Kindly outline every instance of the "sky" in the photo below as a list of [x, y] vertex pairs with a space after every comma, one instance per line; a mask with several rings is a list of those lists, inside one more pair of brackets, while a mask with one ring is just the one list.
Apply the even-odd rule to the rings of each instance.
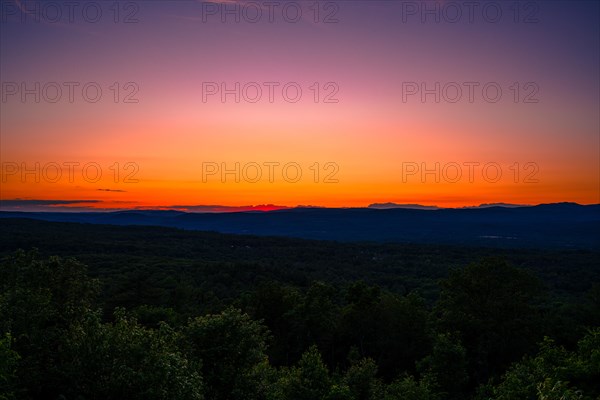
[[263, 210], [293, 206], [358, 207], [385, 202], [459, 207], [490, 203], [533, 204], [569, 201], [584, 204], [600, 203], [600, 8], [595, 1], [396, 1], [392, 0], [294, 1], [36, 1], [0, 0], [0, 148], [1, 168], [0, 207], [5, 210], [67, 210], [147, 208], [175, 208], [192, 211]]

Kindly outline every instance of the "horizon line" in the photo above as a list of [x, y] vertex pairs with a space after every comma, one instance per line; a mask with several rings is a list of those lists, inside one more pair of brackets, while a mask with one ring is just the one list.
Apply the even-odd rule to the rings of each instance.
[[[480, 209], [493, 208], [504, 208], [508, 209], [525, 208], [548, 205], [596, 206], [600, 203], [591, 203], [587, 204], [567, 201], [561, 202], [530, 204], [492, 203], [482, 203], [477, 205], [454, 207], [446, 207], [433, 205], [390, 203], [372, 203], [366, 206], [346, 206], [334, 207], [310, 205], [282, 206], [271, 204], [265, 204], [242, 206], [205, 205], [181, 205], [159, 206], [147, 206], [116, 208], [84, 207], [70, 206], [64, 204], [77, 204], [94, 202], [89, 200], [85, 201], [58, 201], [54, 203], [48, 201], [16, 199], [12, 200], [0, 200], [0, 213], [89, 213], [146, 212], [176, 212], [192, 214], [254, 213], [267, 213], [277, 211], [320, 209], [321, 210], [380, 210], [401, 209], [422, 211]], [[14, 202], [14, 205], [6, 207], [5, 202]]]

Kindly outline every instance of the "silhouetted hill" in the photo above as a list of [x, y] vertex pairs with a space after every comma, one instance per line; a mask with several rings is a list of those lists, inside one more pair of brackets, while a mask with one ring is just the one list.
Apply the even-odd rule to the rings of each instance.
[[300, 208], [263, 212], [205, 213], [188, 213], [176, 211], [136, 211], [64, 213], [0, 212], [1, 218], [31, 218], [49, 221], [123, 225], [149, 225], [174, 227], [191, 230], [213, 231], [227, 233], [278, 236], [346, 241], [434, 243], [508, 247], [531, 247], [600, 248], [600, 205], [580, 205], [572, 203], [558, 203], [534, 206], [509, 208], [500, 206], [479, 208], [426, 210], [398, 208], [383, 209], [361, 208], [334, 209], [322, 208]]
[[387, 202], [389, 203], [374, 203], [369, 205], [368, 208], [377, 209], [390, 209], [395, 208], [416, 209], [431, 210], [440, 209], [436, 206], [428, 206], [417, 204], [403, 204], [393, 203]]

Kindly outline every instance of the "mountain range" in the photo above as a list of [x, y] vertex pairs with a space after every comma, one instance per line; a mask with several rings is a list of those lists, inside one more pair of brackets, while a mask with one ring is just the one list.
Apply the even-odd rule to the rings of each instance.
[[26, 212], [0, 211], [0, 218], [28, 218], [48, 221], [122, 225], [164, 226], [190, 230], [214, 231], [226, 233], [292, 237], [325, 240], [372, 242], [402, 242], [452, 244], [501, 247], [512, 247], [600, 249], [600, 205], [581, 205], [573, 203], [556, 203], [525, 207], [492, 205], [474, 208], [450, 209], [428, 209], [392, 207], [344, 208], [294, 208], [262, 212], [191, 213], [174, 210], [135, 210], [108, 212]]

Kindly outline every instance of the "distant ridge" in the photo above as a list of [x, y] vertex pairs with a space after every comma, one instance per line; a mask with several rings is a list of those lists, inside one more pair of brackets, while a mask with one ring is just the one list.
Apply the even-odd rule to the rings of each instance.
[[520, 207], [510, 207], [496, 206], [454, 209], [368, 208], [298, 208], [282, 209], [266, 212], [192, 213], [170, 210], [138, 210], [111, 212], [0, 212], [0, 218], [26, 218], [59, 222], [73, 222], [97, 224], [163, 226], [192, 230], [214, 231], [226, 233], [292, 237], [346, 241], [398, 242], [453, 244], [504, 247], [529, 247], [544, 248], [555, 247], [599, 250], [600, 246], [600, 205], [580, 205], [573, 202]]
[[510, 208], [525, 207], [531, 207], [531, 205], [517, 204], [504, 203], [500, 202], [501, 203], [484, 203], [477, 206], [466, 206], [462, 208], [481, 208], [500, 207]]
[[428, 206], [417, 204], [400, 204], [388, 202], [389, 203], [375, 203], [371, 204], [366, 208], [379, 209], [388, 209], [397, 208], [412, 209], [433, 210], [441, 209], [436, 206]]

